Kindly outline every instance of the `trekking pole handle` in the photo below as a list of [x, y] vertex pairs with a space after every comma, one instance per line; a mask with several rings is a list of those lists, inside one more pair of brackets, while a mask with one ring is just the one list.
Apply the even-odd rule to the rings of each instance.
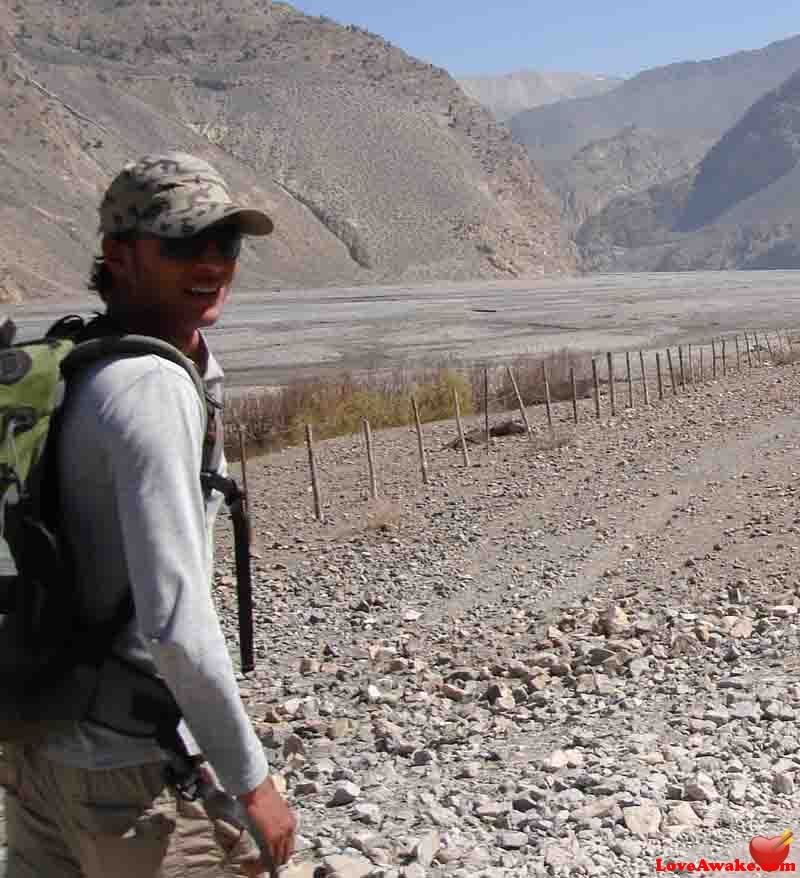
[[269, 872], [270, 878], [278, 878], [278, 868], [275, 863], [269, 846], [258, 828], [248, 815], [244, 807], [237, 798], [225, 792], [218, 786], [202, 775], [197, 782], [197, 792], [209, 817], [213, 819], [220, 819], [238, 828], [245, 830], [251, 835], [259, 850], [262, 862]]

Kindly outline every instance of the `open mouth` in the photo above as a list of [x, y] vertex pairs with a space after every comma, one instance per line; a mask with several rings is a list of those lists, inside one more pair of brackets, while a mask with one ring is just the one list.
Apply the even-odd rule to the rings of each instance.
[[204, 297], [215, 296], [219, 294], [220, 290], [220, 286], [215, 286], [211, 287], [195, 287], [188, 289], [188, 294], [199, 297]]

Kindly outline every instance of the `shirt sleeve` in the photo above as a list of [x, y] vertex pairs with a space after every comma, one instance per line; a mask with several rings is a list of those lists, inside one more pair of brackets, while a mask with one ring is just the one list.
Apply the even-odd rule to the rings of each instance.
[[201, 464], [205, 413], [191, 380], [176, 366], [154, 357], [155, 364], [115, 399], [108, 408], [107, 450], [123, 533], [123, 544], [139, 629], [149, 643], [154, 662], [177, 701], [192, 734], [228, 792], [237, 796], [258, 786], [269, 773], [266, 758], [240, 697], [232, 663], [212, 599], [204, 500], [199, 479]]

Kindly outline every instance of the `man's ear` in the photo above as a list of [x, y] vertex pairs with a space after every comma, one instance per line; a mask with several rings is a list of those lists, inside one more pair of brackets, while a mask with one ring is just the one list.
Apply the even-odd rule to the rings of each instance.
[[122, 241], [111, 236], [105, 236], [102, 241], [102, 247], [103, 259], [105, 264], [114, 277], [127, 271], [130, 259], [131, 247], [129, 242]]

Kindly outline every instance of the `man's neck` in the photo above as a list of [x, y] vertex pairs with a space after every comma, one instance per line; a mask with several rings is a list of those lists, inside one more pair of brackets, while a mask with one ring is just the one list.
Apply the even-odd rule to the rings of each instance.
[[106, 315], [120, 330], [128, 333], [153, 336], [169, 343], [193, 360], [203, 375], [207, 366], [208, 360], [208, 350], [204, 340], [198, 328], [189, 334], [177, 335], [159, 327], [154, 327], [146, 319], [137, 319], [136, 315], [121, 314], [116, 311], [109, 310]]

